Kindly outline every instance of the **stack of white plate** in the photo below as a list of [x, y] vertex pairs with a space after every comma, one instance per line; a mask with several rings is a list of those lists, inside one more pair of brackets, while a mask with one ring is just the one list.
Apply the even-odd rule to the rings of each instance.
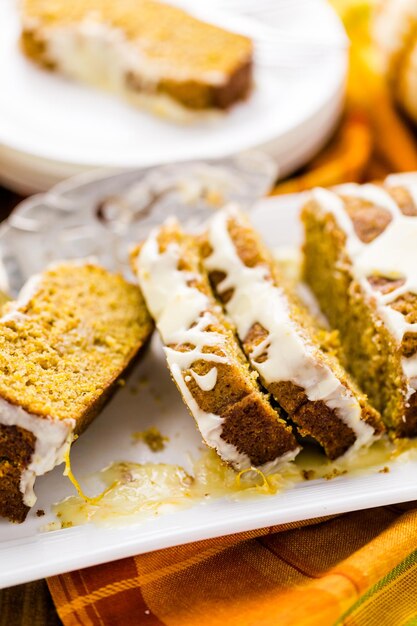
[[[276, 159], [282, 177], [308, 160], [326, 140], [334, 127], [342, 107], [347, 64], [346, 38], [340, 22], [325, 0], [277, 0], [273, 3], [265, 1], [265, 8], [252, 15], [238, 15], [232, 12], [220, 20], [223, 24], [250, 34], [253, 26], [259, 34], [260, 21], [268, 23], [269, 34], [275, 28], [277, 48], [272, 50], [270, 62], [256, 64], [254, 91], [248, 101], [236, 106], [226, 114], [209, 120], [186, 124], [176, 124], [133, 108], [114, 97], [40, 69], [24, 58], [18, 47], [19, 25], [16, 0], [1, 0], [0, 5], [0, 174], [0, 182], [22, 193], [43, 191], [65, 178], [88, 169], [100, 167], [134, 168], [175, 161], [222, 157], [251, 148], [262, 148]], [[212, 11], [214, 4], [201, 0], [197, 7], [201, 16], [219, 22], [218, 13]], [[225, 0], [222, 6], [232, 5], [235, 12], [238, 1]], [[242, 13], [249, 6], [247, 0], [242, 0]]]

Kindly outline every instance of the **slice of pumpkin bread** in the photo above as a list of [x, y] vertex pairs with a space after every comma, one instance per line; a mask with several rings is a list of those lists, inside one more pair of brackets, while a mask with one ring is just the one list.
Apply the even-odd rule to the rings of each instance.
[[332, 190], [318, 189], [314, 190], [302, 213], [305, 232], [304, 257], [304, 276], [319, 302], [331, 325], [339, 330], [346, 364], [383, 417], [385, 424], [394, 436], [417, 436], [417, 174], [392, 175], [381, 185], [368, 184], [364, 185], [353, 184], [343, 185]]
[[63, 461], [64, 454], [73, 435], [78, 434], [90, 423], [114, 389], [118, 378], [132, 362], [151, 334], [153, 326], [139, 289], [121, 277], [93, 264], [63, 262], [52, 267], [29, 281], [17, 300], [6, 304], [0, 322], [0, 515], [18, 522], [23, 521], [29, 509], [37, 501], [33, 489], [36, 476], [44, 474]]
[[151, 0], [71, 0], [22, 0], [22, 48], [27, 56], [44, 67], [111, 91], [128, 99], [135, 104], [165, 111], [167, 115], [180, 113], [176, 108], [195, 112], [210, 109], [226, 109], [248, 95], [252, 85], [253, 47], [249, 38], [201, 21], [178, 7]]
[[209, 224], [203, 248], [204, 263], [216, 294], [236, 327], [245, 352], [253, 368], [258, 371], [262, 384], [285, 410], [301, 436], [312, 438], [321, 445], [328, 457], [333, 459], [369, 444], [382, 432], [383, 426], [377, 413], [358, 390], [335, 358], [321, 350], [309, 317], [299, 305], [280, 275], [274, 260], [245, 215], [233, 205], [216, 214]]
[[272, 471], [283, 462], [294, 458], [299, 449], [290, 428], [271, 405], [266, 394], [261, 391], [257, 382], [257, 374], [251, 370], [240, 348], [231, 325], [224, 316], [211, 291], [208, 279], [201, 262], [200, 245], [194, 237], [184, 234], [175, 220], [169, 220], [132, 253], [132, 266], [165, 346], [165, 351], [170, 372], [207, 445], [215, 449], [223, 460], [238, 470], [255, 466], [266, 472]]

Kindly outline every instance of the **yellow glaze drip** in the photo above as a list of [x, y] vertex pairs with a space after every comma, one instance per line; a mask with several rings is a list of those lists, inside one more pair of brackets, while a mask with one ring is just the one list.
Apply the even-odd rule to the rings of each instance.
[[247, 469], [238, 473], [220, 461], [219, 457], [212, 451], [205, 452], [194, 462], [190, 473], [180, 466], [171, 464], [122, 462], [114, 463], [94, 475], [104, 486], [103, 491], [94, 497], [87, 496], [71, 470], [69, 450], [65, 456], [66, 466], [65, 473], [74, 485], [78, 495], [68, 497], [54, 506], [53, 511], [61, 523], [61, 528], [93, 522], [100, 526], [117, 526], [135, 523], [166, 513], [188, 508], [201, 502], [216, 498], [226, 497], [236, 500], [261, 498], [276, 494], [304, 480], [333, 479], [346, 474], [353, 476], [379, 472], [386, 473], [393, 462], [397, 463], [417, 458], [417, 441], [401, 440], [394, 442], [384, 439], [361, 451], [353, 458], [340, 459], [332, 462], [316, 449], [306, 447], [293, 463], [288, 463], [280, 472], [266, 476], [259, 470]]
[[187, 508], [198, 502], [213, 498], [230, 497], [237, 499], [273, 494], [294, 484], [301, 474], [295, 465], [289, 465], [279, 474], [267, 476], [258, 470], [245, 470], [237, 474], [234, 470], [222, 463], [213, 451], [207, 451], [193, 465], [192, 473], [187, 473], [181, 466], [161, 463], [147, 463], [143, 464], [122, 462], [112, 464], [95, 475], [104, 486], [104, 490], [96, 496], [91, 497], [86, 494], [71, 470], [69, 451], [65, 456], [66, 466], [65, 472], [77, 491], [77, 495], [69, 497], [53, 506], [53, 511], [60, 520], [62, 527], [83, 524], [92, 521], [98, 525], [120, 525], [140, 521], [171, 511]]
[[74, 486], [80, 498], [86, 502], [92, 505], [97, 505], [104, 497], [108, 493], [118, 485], [116, 481], [107, 487], [102, 493], [96, 496], [92, 497], [87, 496], [83, 491], [78, 481], [74, 475], [71, 468], [70, 453], [71, 443], [67, 449], [64, 455], [65, 467], [64, 471], [64, 475], [68, 477], [70, 481]]
[[240, 489], [242, 488], [242, 476], [246, 475], [252, 472], [256, 473], [260, 478], [262, 482], [257, 488], [259, 492], [263, 492], [271, 494], [276, 493], [277, 489], [269, 482], [268, 478], [262, 471], [257, 468], [249, 468], [239, 472], [236, 476], [236, 480], [237, 488]]

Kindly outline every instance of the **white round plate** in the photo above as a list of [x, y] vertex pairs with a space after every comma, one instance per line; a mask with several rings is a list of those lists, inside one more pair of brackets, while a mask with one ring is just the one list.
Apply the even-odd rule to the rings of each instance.
[[[266, 147], [276, 158], [283, 172], [300, 164], [328, 134], [340, 109], [346, 70], [345, 36], [339, 21], [325, 0], [295, 1], [291, 10], [285, 2], [285, 10], [273, 12], [269, 25], [276, 19], [280, 22], [277, 37], [283, 36], [296, 41], [341, 42], [328, 54], [319, 56], [314, 60], [290, 42], [288, 51], [280, 52], [280, 65], [275, 67], [256, 67], [254, 91], [248, 100], [215, 119], [185, 125], [176, 124], [136, 109], [113, 96], [71, 81], [38, 68], [22, 55], [18, 47], [19, 25], [16, 0], [1, 0], [0, 5], [0, 82], [5, 88], [0, 91], [0, 165], [5, 179], [16, 187], [25, 183], [25, 176], [34, 177], [27, 185], [32, 190], [43, 189], [46, 185], [84, 168], [101, 167], [139, 167], [174, 161], [222, 157], [254, 147]], [[228, 21], [250, 30], [250, 26], [260, 27], [251, 17], [229, 16]], [[204, 2], [200, 0], [199, 8], [205, 11]], [[297, 54], [297, 63], [293, 61], [294, 48]]]

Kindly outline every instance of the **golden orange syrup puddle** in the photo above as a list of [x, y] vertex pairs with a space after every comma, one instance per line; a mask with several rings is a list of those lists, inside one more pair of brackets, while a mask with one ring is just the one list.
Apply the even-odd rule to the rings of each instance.
[[93, 497], [86, 495], [71, 469], [69, 450], [66, 456], [66, 466], [65, 473], [74, 485], [78, 495], [71, 496], [53, 506], [53, 510], [63, 528], [92, 522], [100, 526], [118, 526], [143, 521], [166, 513], [188, 508], [197, 503], [215, 498], [248, 499], [272, 496], [305, 480], [332, 479], [345, 474], [357, 475], [389, 471], [389, 466], [393, 461], [417, 459], [417, 441], [400, 441], [396, 443], [383, 439], [373, 444], [370, 448], [359, 451], [353, 459], [343, 459], [331, 462], [315, 449], [304, 449], [293, 463], [289, 463], [278, 472], [267, 476], [258, 470], [245, 470], [238, 473], [222, 463], [214, 451], [205, 451], [193, 465], [192, 472], [188, 474], [181, 466], [161, 463], [147, 463], [121, 462], [113, 463], [93, 476], [99, 479], [104, 488], [101, 493]]
[[143, 463], [123, 462], [113, 463], [93, 476], [103, 484], [104, 490], [98, 495], [93, 497], [86, 495], [71, 469], [69, 450], [65, 458], [66, 466], [64, 473], [74, 485], [78, 495], [71, 496], [53, 506], [53, 511], [61, 523], [61, 528], [93, 522], [98, 525], [117, 525], [143, 520], [176, 510], [185, 509], [200, 501], [227, 496], [238, 498], [272, 494], [290, 486], [298, 480], [300, 472], [294, 464], [288, 466], [279, 473], [267, 476], [258, 470], [245, 470], [239, 473], [223, 464], [214, 451], [207, 451], [194, 463], [192, 473], [188, 474], [181, 466], [161, 463]]

